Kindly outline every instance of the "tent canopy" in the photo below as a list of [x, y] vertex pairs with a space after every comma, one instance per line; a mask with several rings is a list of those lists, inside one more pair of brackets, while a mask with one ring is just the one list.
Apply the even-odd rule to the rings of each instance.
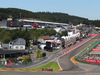
[[9, 66], [15, 65], [11, 62], [6, 65]]

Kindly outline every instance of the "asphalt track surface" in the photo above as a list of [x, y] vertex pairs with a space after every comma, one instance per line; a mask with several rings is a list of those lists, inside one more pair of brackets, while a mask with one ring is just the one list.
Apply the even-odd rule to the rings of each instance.
[[14, 72], [6, 71], [2, 71], [1, 70], [0, 75], [100, 75], [100, 73], [94, 72], [83, 72], [85, 71], [81, 72], [80, 71], [78, 72], [66, 72], [68, 71], [64, 72]]
[[60, 65], [63, 71], [84, 71], [84, 69], [80, 68], [74, 64], [70, 61], [70, 58], [74, 56], [85, 48], [92, 43], [95, 39], [92, 39], [86, 43], [84, 43], [84, 44], [80, 46], [68, 53], [58, 59]]

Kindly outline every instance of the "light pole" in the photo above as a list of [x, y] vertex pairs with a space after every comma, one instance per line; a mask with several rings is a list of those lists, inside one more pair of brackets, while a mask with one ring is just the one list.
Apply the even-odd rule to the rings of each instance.
[[20, 20], [21, 18], [21, 12], [20, 14]]

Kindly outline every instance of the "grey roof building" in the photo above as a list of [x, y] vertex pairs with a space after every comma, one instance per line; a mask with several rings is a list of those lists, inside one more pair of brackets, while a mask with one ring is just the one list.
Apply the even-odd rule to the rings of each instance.
[[26, 41], [22, 38], [18, 38], [13, 41], [8, 42], [13, 45], [26, 45]]
[[2, 44], [2, 48], [4, 49], [8, 49], [21, 50], [25, 50], [26, 41], [22, 38], [18, 38], [14, 40], [9, 42], [8, 44]]

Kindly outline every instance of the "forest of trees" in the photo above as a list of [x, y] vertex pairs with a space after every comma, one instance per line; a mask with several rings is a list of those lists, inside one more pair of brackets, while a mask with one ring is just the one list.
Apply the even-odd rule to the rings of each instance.
[[52, 12], [53, 13], [49, 12], [33, 12], [21, 9], [13, 8], [0, 8], [0, 19], [5, 19], [9, 17], [13, 17], [11, 18], [16, 19], [22, 18], [25, 19], [23, 18], [30, 19], [35, 19], [40, 20], [53, 22], [66, 23], [70, 23], [77, 24], [81, 23], [90, 24], [97, 24], [97, 26], [100, 21], [90, 21], [86, 18], [84, 18], [76, 16], [72, 16], [64, 13]]

